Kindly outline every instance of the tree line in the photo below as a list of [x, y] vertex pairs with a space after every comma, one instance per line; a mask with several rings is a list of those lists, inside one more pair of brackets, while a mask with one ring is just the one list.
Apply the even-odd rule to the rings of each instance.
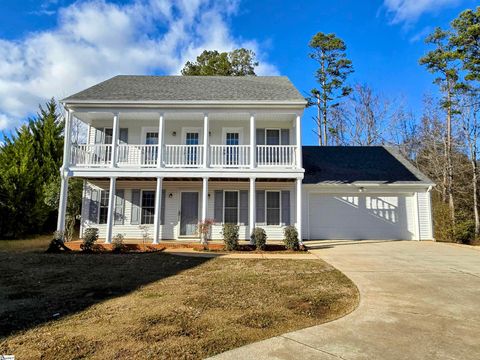
[[[309, 42], [310, 57], [318, 66], [315, 76], [317, 87], [306, 93], [307, 105], [316, 109], [313, 119], [313, 130], [320, 146], [335, 145], [396, 145], [407, 158], [436, 183], [432, 197], [435, 239], [444, 241], [473, 242], [480, 237], [480, 221], [478, 195], [478, 158], [480, 93], [480, 6], [473, 10], [465, 10], [453, 21], [448, 29], [437, 28], [425, 39], [430, 50], [419, 60], [419, 64], [432, 74], [439, 93], [424, 95], [422, 112], [418, 113], [409, 110], [403, 98], [388, 98], [369, 84], [348, 82], [354, 70], [353, 62], [347, 57], [347, 47], [344, 41], [334, 34], [316, 33]], [[0, 238], [14, 238], [51, 231], [55, 228], [60, 184], [59, 170], [63, 154], [63, 118], [54, 99], [41, 107], [36, 115], [11, 134], [4, 134], [4, 143], [0, 148]], [[185, 76], [255, 76], [255, 69], [259, 64], [253, 51], [241, 48], [228, 52], [210, 51], [206, 50], [193, 61], [187, 61], [180, 73]], [[69, 183], [69, 199], [67, 207], [67, 237], [73, 237], [76, 216], [80, 214], [82, 180], [72, 178]]]

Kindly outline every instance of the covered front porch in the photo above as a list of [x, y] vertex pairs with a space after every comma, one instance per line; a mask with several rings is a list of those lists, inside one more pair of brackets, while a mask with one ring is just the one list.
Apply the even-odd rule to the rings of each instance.
[[200, 237], [197, 231], [198, 223], [210, 219], [214, 221], [208, 238], [213, 241], [223, 240], [222, 229], [224, 223], [233, 223], [239, 225], [239, 240], [248, 242], [254, 226], [265, 228], [269, 242], [282, 240], [284, 226], [295, 225], [301, 234], [300, 221], [302, 208], [299, 204], [301, 197], [301, 179], [266, 179], [246, 178], [242, 179], [208, 178], [157, 178], [95, 178], [85, 179], [84, 184], [80, 236], [86, 228], [94, 227], [99, 229], [100, 238], [108, 245], [117, 234], [122, 234], [126, 240], [152, 244], [173, 240], [178, 243], [199, 242]]

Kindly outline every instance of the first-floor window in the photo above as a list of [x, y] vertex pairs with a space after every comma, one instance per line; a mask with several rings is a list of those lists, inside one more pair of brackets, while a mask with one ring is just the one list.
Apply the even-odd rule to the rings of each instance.
[[155, 210], [155, 191], [143, 191], [142, 194], [142, 202], [141, 223], [144, 224], [154, 224]]
[[280, 191], [266, 191], [266, 215], [267, 225], [280, 225]]
[[99, 224], [106, 224], [107, 222], [108, 211], [108, 207], [109, 191], [107, 190], [103, 190], [100, 192], [100, 196], [99, 217]]
[[238, 224], [239, 198], [239, 191], [224, 191], [224, 223]]

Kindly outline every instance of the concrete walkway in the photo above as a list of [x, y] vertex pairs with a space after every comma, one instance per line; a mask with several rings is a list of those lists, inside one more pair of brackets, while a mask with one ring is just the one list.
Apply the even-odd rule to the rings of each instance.
[[335, 241], [308, 242], [312, 253], [340, 269], [356, 283], [361, 293], [361, 301], [358, 309], [349, 315], [333, 322], [293, 332], [226, 352], [215, 357], [219, 359], [460, 359], [480, 359], [480, 251], [474, 248], [429, 242], [403, 241], [367, 241], [363, 242]]

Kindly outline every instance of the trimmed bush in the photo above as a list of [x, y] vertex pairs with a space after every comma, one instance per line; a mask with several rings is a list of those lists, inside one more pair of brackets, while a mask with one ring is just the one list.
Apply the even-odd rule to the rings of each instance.
[[99, 229], [97, 228], [88, 228], [84, 230], [83, 238], [83, 242], [80, 246], [81, 250], [89, 252], [92, 251], [95, 243], [98, 238]]
[[295, 226], [289, 225], [291, 226], [286, 226], [284, 229], [284, 244], [287, 249], [297, 251], [300, 247], [299, 248], [298, 232]]
[[226, 250], [231, 251], [236, 250], [238, 247], [239, 230], [239, 226], [234, 224], [224, 224], [222, 229], [223, 241], [224, 241]]
[[115, 252], [121, 252], [125, 249], [124, 244], [124, 235], [120, 233], [113, 237], [112, 242], [112, 251]]
[[251, 237], [252, 242], [256, 247], [257, 250], [265, 250], [267, 237], [266, 233], [264, 229], [259, 227], [255, 227], [252, 232]]

